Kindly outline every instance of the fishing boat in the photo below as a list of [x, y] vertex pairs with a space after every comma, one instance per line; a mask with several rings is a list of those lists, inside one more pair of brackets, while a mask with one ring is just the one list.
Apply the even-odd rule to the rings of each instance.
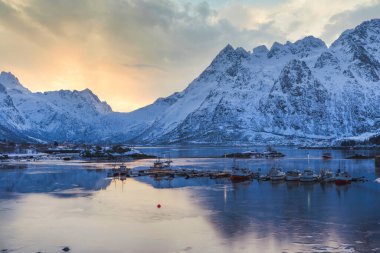
[[316, 175], [312, 169], [307, 168], [307, 169], [304, 170], [300, 177], [300, 181], [303, 182], [314, 182], [318, 180], [318, 175]]
[[346, 171], [342, 171], [339, 169], [336, 174], [335, 180], [335, 184], [338, 185], [343, 185], [351, 183], [352, 179], [351, 175], [347, 172]]
[[231, 173], [223, 171], [218, 171], [220, 172], [210, 173], [210, 178], [212, 179], [227, 178], [231, 176]]
[[326, 160], [333, 158], [332, 157], [331, 153], [323, 153], [322, 158]]
[[322, 183], [326, 183], [335, 182], [336, 179], [332, 171], [331, 171], [327, 169], [322, 169], [320, 172], [320, 178]]
[[165, 168], [165, 162], [161, 161], [160, 157], [159, 159], [158, 157], [155, 162], [154, 160], [153, 166], [149, 167], [152, 169], [161, 169]]
[[300, 175], [301, 175], [300, 171], [296, 170], [290, 170], [286, 172], [286, 178], [285, 176], [286, 181], [299, 181], [300, 179]]
[[241, 168], [234, 162], [234, 164], [232, 168], [232, 172], [230, 176], [230, 180], [233, 182], [241, 182], [251, 180], [253, 179], [253, 173], [247, 168]]
[[259, 176], [258, 180], [261, 181], [269, 181], [270, 180], [270, 176], [263, 174]]
[[285, 172], [280, 168], [272, 168], [269, 173], [270, 180], [275, 181], [277, 181], [284, 180], [286, 176]]
[[240, 182], [250, 180], [254, 179], [251, 173], [248, 169], [240, 168], [238, 169], [234, 169], [230, 177], [230, 180], [233, 182]]
[[152, 169], [169, 169], [171, 167], [171, 163], [173, 162], [170, 158], [165, 160], [166, 161], [162, 161], [159, 157], [154, 161], [153, 166], [149, 167]]
[[129, 177], [131, 172], [131, 169], [126, 166], [127, 165], [122, 164], [120, 165], [118, 171], [119, 169], [120, 176], [124, 176]]
[[118, 177], [122, 176], [126, 177], [130, 177], [131, 173], [131, 169], [126, 166], [127, 165], [122, 164], [117, 168], [116, 166], [107, 173], [107, 176], [110, 177]]

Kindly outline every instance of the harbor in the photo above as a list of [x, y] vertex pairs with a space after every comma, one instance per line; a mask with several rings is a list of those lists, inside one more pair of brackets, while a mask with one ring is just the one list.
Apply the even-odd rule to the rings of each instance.
[[173, 167], [166, 161], [162, 161], [158, 158], [149, 169], [140, 169], [136, 170], [131, 168], [127, 168], [124, 163], [120, 165], [108, 170], [107, 175], [108, 178], [117, 179], [124, 179], [128, 177], [141, 177], [148, 176], [157, 181], [166, 180], [172, 180], [176, 178], [182, 178], [186, 179], [195, 178], [226, 179], [233, 183], [243, 182], [256, 180], [261, 181], [282, 182], [280, 181], [310, 183], [334, 183], [337, 185], [342, 185], [349, 184], [353, 182], [359, 182], [363, 183], [369, 181], [363, 176], [353, 177], [346, 171], [338, 169], [335, 173], [328, 169], [322, 169], [318, 172], [316, 172], [310, 168], [306, 168], [302, 173], [297, 170], [285, 170], [281, 168], [277, 168], [273, 167], [266, 173], [259, 168], [255, 171], [245, 168], [239, 167], [238, 163], [234, 158], [232, 167], [228, 169], [220, 170], [190, 169]]
[[[130, 252], [153, 252], [158, 248], [163, 252], [251, 252], [255, 250], [262, 252], [375, 252], [380, 246], [377, 238], [380, 233], [378, 226], [380, 205], [377, 200], [380, 193], [380, 171], [374, 159], [345, 159], [349, 154], [342, 151], [331, 151], [332, 159], [322, 158], [323, 150], [307, 151], [290, 148], [277, 148], [287, 156], [274, 159], [246, 159], [222, 158], [226, 147], [186, 148], [186, 156], [180, 156], [175, 152], [184, 148], [164, 148], [145, 148], [144, 152], [161, 158], [142, 159], [129, 161], [38, 160], [34, 161], [18, 160], [0, 163], [0, 221], [2, 225], [0, 232], [2, 252], [63, 252], [64, 247], [72, 252], [125, 252], [126, 246]], [[349, 172], [352, 179], [365, 177], [365, 180], [341, 185], [333, 181], [324, 183], [321, 179], [310, 182], [301, 182], [300, 178], [307, 167], [312, 169], [311, 178], [331, 175], [335, 177], [338, 170]], [[231, 179], [233, 167], [253, 174], [249, 180]], [[272, 179], [261, 180], [259, 175], [266, 176], [272, 171]], [[201, 152], [213, 157], [197, 158]], [[142, 250], [140, 246], [146, 242], [149, 237], [149, 245]], [[286, 180], [286, 176], [295, 176], [295, 180]], [[241, 152], [230, 148], [231, 153]]]
[[[172, 180], [176, 178], [186, 178], [184, 179], [197, 178], [226, 179], [233, 183], [257, 180], [258, 181], [267, 181], [278, 182], [285, 181], [290, 182], [313, 183], [334, 183], [337, 185], [345, 185], [354, 182], [359, 182], [363, 183], [368, 181], [365, 176], [358, 176], [354, 177], [341, 165], [344, 160], [340, 159], [338, 168], [332, 170], [328, 167], [333, 157], [330, 152], [325, 152], [319, 157], [313, 157], [311, 158], [322, 163], [323, 167], [318, 164], [319, 170], [315, 170], [310, 165], [310, 154], [307, 152], [307, 164], [303, 170], [291, 168], [284, 168], [276, 166], [283, 162], [286, 155], [269, 147], [264, 152], [252, 151], [247, 151], [224, 154], [221, 159], [224, 164], [224, 169], [190, 168], [173, 166], [170, 153], [168, 153], [168, 158], [158, 156], [151, 164], [148, 168], [143, 167], [135, 168], [129, 168], [123, 163], [118, 165], [114, 163], [113, 168], [108, 170], [107, 177], [112, 178], [139, 177], [148, 176], [153, 178], [157, 181], [166, 180]], [[258, 160], [264, 161], [270, 159], [267, 165], [272, 164], [272, 167], [264, 169], [259, 167], [255, 169], [248, 165], [255, 165]], [[240, 166], [241, 163], [245, 164], [245, 167]], [[378, 160], [374, 159], [376, 165]], [[350, 156], [346, 159], [353, 159]]]

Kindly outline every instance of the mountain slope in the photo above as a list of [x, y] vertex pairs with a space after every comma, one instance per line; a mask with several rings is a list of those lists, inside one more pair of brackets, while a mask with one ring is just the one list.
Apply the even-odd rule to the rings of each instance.
[[251, 52], [228, 45], [220, 52], [206, 69], [185, 89], [166, 98], [160, 98], [150, 105], [129, 113], [121, 113], [113, 112], [106, 102], [101, 102], [90, 90], [78, 91], [59, 91], [40, 93], [33, 93], [23, 87], [13, 75], [4, 72], [0, 74], [0, 136], [48, 141], [55, 140], [63, 140], [93, 142], [120, 142], [161, 144], [166, 143], [232, 143], [239, 142], [295, 144], [315, 143], [326, 143], [352, 136], [367, 136], [380, 133], [380, 41], [380, 19], [374, 19], [363, 23], [355, 28], [346, 31], [329, 47], [320, 39], [309, 36], [295, 42], [289, 42], [282, 44], [275, 42], [270, 49], [264, 46], [255, 47]]
[[[366, 132], [377, 132], [379, 128], [378, 121], [379, 92], [377, 88], [379, 84], [379, 46], [380, 23], [377, 19], [363, 23], [354, 29], [344, 32], [329, 48], [319, 39], [310, 36], [294, 43], [288, 42], [283, 45], [276, 42], [269, 50], [264, 46], [257, 47], [250, 53], [241, 48], [234, 49], [229, 45], [221, 51], [208, 68], [183, 91], [184, 96], [169, 108], [164, 114], [170, 116], [157, 118], [150, 128], [137, 138], [137, 142], [169, 143], [176, 142], [223, 142], [227, 141], [256, 142], [265, 142], [269, 141], [288, 143], [330, 141], [334, 139], [362, 134]], [[181, 117], [168, 117], [180, 113]], [[192, 89], [190, 95], [188, 89]]]

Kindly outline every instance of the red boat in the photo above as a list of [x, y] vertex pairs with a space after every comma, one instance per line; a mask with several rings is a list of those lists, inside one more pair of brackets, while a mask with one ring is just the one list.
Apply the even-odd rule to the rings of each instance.
[[336, 177], [335, 184], [337, 185], [341, 185], [350, 184], [352, 180], [352, 179], [351, 175], [347, 172], [342, 172], [338, 171], [336, 175]]
[[232, 169], [232, 173], [230, 177], [230, 180], [233, 182], [241, 182], [251, 180], [253, 179], [253, 174], [249, 169], [243, 168], [239, 168], [238, 166], [234, 166]]
[[331, 153], [324, 153], [322, 156], [323, 159], [331, 159], [332, 157]]
[[248, 175], [231, 175], [230, 178], [231, 181], [234, 182], [240, 182], [247, 181], [252, 179], [252, 177]]

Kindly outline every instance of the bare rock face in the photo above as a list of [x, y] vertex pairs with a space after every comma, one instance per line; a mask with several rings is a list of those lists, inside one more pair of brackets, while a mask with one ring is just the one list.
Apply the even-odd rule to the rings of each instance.
[[329, 97], [327, 90], [312, 74], [305, 62], [298, 60], [292, 60], [286, 65], [269, 93], [267, 100], [263, 100], [260, 110], [268, 119], [267, 129], [274, 131], [296, 131], [307, 134], [323, 135], [327, 133], [329, 123], [327, 111], [327, 101]]

